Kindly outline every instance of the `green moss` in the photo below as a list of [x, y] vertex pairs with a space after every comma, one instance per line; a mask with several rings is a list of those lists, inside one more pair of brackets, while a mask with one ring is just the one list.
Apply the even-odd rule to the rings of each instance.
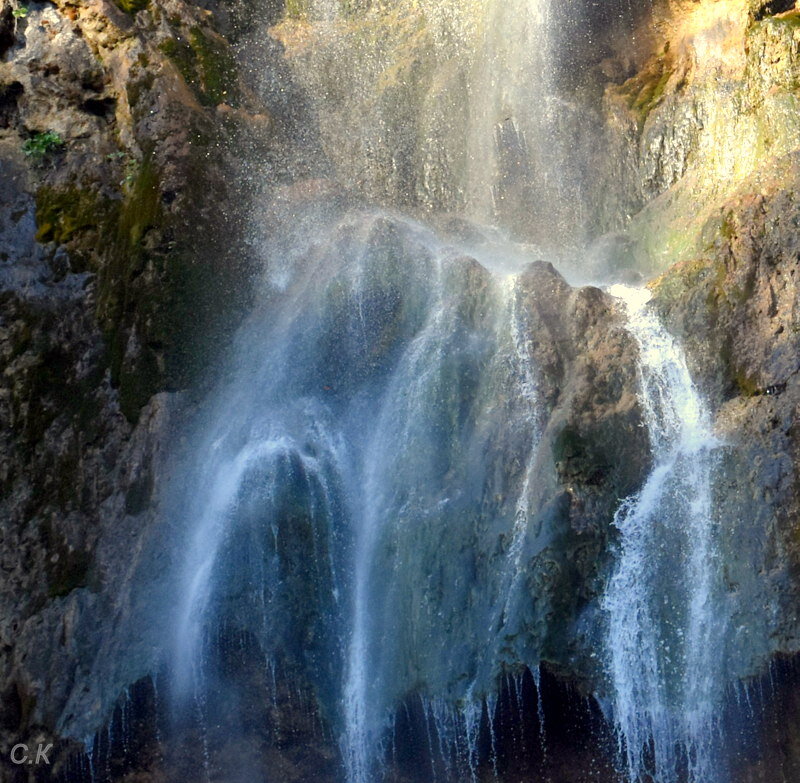
[[[108, 342], [112, 380], [119, 385], [122, 408], [129, 418], [135, 419], [142, 404], [158, 387], [163, 372], [151, 352], [143, 351], [143, 359], [132, 368], [124, 369], [124, 356], [134, 311], [138, 308], [152, 307], [152, 301], [136, 302], [131, 292], [132, 283], [144, 270], [148, 262], [148, 250], [144, 246], [147, 233], [163, 223], [158, 172], [147, 157], [143, 163], [131, 166], [125, 194], [121, 201], [106, 200], [93, 191], [73, 187], [62, 189], [43, 187], [37, 193], [37, 239], [41, 242], [70, 243], [71, 258], [92, 258], [91, 269], [97, 273], [97, 315]], [[58, 361], [48, 359], [41, 384], [46, 388], [60, 383], [59, 378], [47, 376], [45, 370], [58, 368]], [[156, 298], [159, 291], [147, 291], [150, 298]]]
[[585, 451], [585, 444], [584, 440], [574, 428], [568, 427], [564, 427], [554, 441], [552, 450], [553, 454], [554, 462], [561, 463], [578, 457]]
[[159, 48], [175, 65], [187, 84], [194, 87], [196, 82], [199, 78], [196, 69], [196, 64], [194, 54], [191, 47], [188, 42], [180, 38], [172, 38], [163, 42]]
[[[60, 189], [48, 187], [40, 188], [36, 195], [37, 213], [37, 241], [44, 243], [68, 244], [74, 272], [85, 269], [97, 273], [97, 313], [99, 322], [109, 341], [112, 378], [118, 382], [125, 342], [124, 329], [128, 312], [134, 306], [129, 297], [129, 282], [142, 272], [147, 261], [143, 241], [148, 231], [162, 222], [159, 182], [154, 166], [149, 161], [131, 168], [131, 179], [122, 200], [107, 199], [90, 190], [73, 187]], [[56, 366], [51, 360], [48, 366]]]
[[138, 172], [134, 174], [130, 190], [123, 202], [120, 210], [118, 222], [118, 237], [126, 250], [133, 250], [137, 248], [145, 232], [160, 220], [161, 212], [159, 181], [158, 174], [152, 162], [148, 157], [140, 166]]
[[202, 75], [206, 100], [213, 105], [225, 102], [235, 104], [236, 100], [237, 71], [235, 62], [229, 51], [227, 46], [223, 41], [206, 36], [197, 26], [190, 31], [190, 41], [193, 49], [196, 54]]
[[719, 233], [725, 240], [730, 241], [736, 236], [736, 229], [735, 222], [731, 213], [726, 213], [721, 219], [719, 227]]
[[296, 19], [301, 19], [307, 16], [309, 8], [308, 0], [286, 0], [285, 9], [285, 14], [287, 18]]
[[[219, 306], [219, 298], [233, 272], [231, 260], [222, 261], [223, 251], [211, 249], [210, 228], [184, 224], [175, 225], [175, 216], [163, 212], [159, 172], [150, 158], [146, 158], [123, 201], [104, 270], [98, 283], [98, 312], [107, 340], [112, 381], [117, 387], [122, 411], [129, 420], [136, 421], [142, 406], [159, 390], [187, 388], [205, 366], [211, 342], [217, 339], [220, 332], [218, 321], [225, 319], [225, 308]], [[187, 173], [191, 203], [198, 205], [208, 201], [203, 156], [197, 153], [197, 172]], [[136, 335], [137, 351], [128, 351], [132, 332]], [[138, 506], [137, 497], [131, 496], [132, 509]]]
[[340, 4], [341, 10], [344, 15], [357, 17], [361, 16], [367, 12], [371, 5], [370, 0], [341, 0]]
[[751, 397], [757, 395], [760, 387], [754, 377], [739, 369], [735, 369], [733, 373], [734, 382], [741, 395], [747, 397]]
[[53, 242], [64, 244], [86, 231], [98, 230], [100, 226], [104, 225], [114, 211], [114, 205], [93, 191], [74, 187], [60, 189], [49, 187], [42, 187], [36, 193], [37, 241], [42, 243]]
[[[94, 288], [96, 318], [106, 341], [106, 357], [99, 365], [101, 375], [109, 371], [119, 396], [121, 410], [132, 423], [137, 420], [142, 406], [158, 391], [188, 388], [208, 364], [209, 356], [229, 337], [234, 307], [219, 307], [221, 294], [231, 303], [240, 292], [233, 281], [241, 279], [242, 256], [233, 252], [228, 241], [220, 236], [219, 226], [197, 225], [197, 215], [214, 201], [217, 192], [208, 186], [206, 150], [193, 142], [185, 174], [187, 208], [167, 211], [163, 207], [160, 173], [150, 152], [141, 162], [131, 166], [131, 177], [119, 199], [108, 198], [82, 187], [43, 188], [36, 194], [39, 241], [66, 244], [75, 270], [75, 258], [86, 257], [86, 268], [96, 273]], [[88, 379], [86, 384], [66, 383], [75, 359], [43, 351], [44, 361], [30, 368], [32, 378], [19, 402], [20, 410], [30, 410], [25, 426], [32, 429], [25, 441], [35, 445], [56, 416], [66, 411], [81, 414], [84, 405], [91, 411], [99, 378]], [[146, 486], [135, 488], [127, 499], [130, 510], [139, 509], [146, 500]], [[25, 350], [26, 338], [21, 335], [19, 351]], [[72, 470], [65, 464], [63, 471], [65, 476]], [[64, 395], [56, 398], [53, 388]], [[120, 153], [112, 161], [124, 160]], [[209, 143], [219, 140], [209, 135]]]
[[225, 42], [207, 35], [197, 26], [190, 30], [188, 40], [177, 38], [167, 40], [160, 47], [163, 53], [168, 56], [178, 69], [186, 83], [192, 88], [200, 103], [209, 106], [215, 106], [223, 102], [238, 106], [239, 98], [237, 86], [238, 76], [235, 62]]
[[31, 344], [32, 338], [32, 333], [30, 325], [28, 323], [24, 323], [21, 327], [18, 334], [12, 344], [12, 349], [8, 359], [9, 364], [15, 359], [26, 351]]
[[143, 360], [130, 369], [124, 363], [130, 314], [135, 305], [131, 284], [144, 270], [148, 262], [148, 252], [142, 243], [148, 232], [163, 221], [158, 172], [150, 159], [146, 158], [132, 182], [119, 210], [114, 240], [111, 244], [106, 266], [100, 278], [98, 294], [98, 313], [109, 343], [112, 380], [119, 386], [121, 408], [129, 419], [136, 420], [141, 407], [158, 387], [161, 370], [148, 351], [142, 351]]
[[[96, 412], [96, 402], [92, 393], [102, 379], [103, 367], [94, 368], [87, 376], [77, 379], [74, 374], [75, 357], [66, 352], [59, 346], [44, 346], [39, 348], [39, 354], [27, 370], [26, 382], [19, 390], [24, 397], [15, 401], [20, 412], [19, 419], [23, 427], [20, 433], [23, 443], [33, 448], [41, 439], [54, 420], [59, 416], [73, 419], [81, 429], [86, 426]], [[76, 489], [73, 483], [71, 491]], [[64, 471], [69, 472], [65, 466]]]
[[[361, 17], [375, 6], [374, 0], [339, 0], [338, 7], [341, 14], [345, 17]], [[312, 9], [311, 0], [286, 0], [284, 14], [285, 18], [294, 19], [307, 19]]]
[[116, 6], [126, 13], [130, 14], [134, 14], [147, 8], [149, 4], [149, 0], [114, 0]]
[[644, 69], [617, 88], [618, 92], [623, 98], [628, 106], [637, 116], [639, 124], [643, 125], [650, 113], [662, 100], [668, 83], [673, 73], [673, 63], [669, 52], [665, 51], [662, 55], [651, 60]]

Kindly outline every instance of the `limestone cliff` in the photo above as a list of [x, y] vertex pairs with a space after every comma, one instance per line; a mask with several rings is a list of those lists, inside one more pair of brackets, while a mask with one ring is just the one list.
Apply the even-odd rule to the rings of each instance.
[[658, 2], [635, 35], [638, 46], [601, 63], [603, 71], [618, 74], [615, 81], [605, 86], [602, 103], [607, 159], [614, 162], [604, 181], [611, 198], [611, 210], [605, 215], [623, 230], [622, 261], [650, 275], [680, 260], [691, 258], [719, 236], [721, 208], [734, 192], [758, 194], [765, 185], [781, 177], [787, 191], [795, 186], [795, 174], [791, 161], [800, 141], [797, 107], [798, 19], [793, 3], [761, 3], [734, 0], [722, 2]]
[[[449, 142], [461, 138], [470, 83], [455, 66], [486, 30], [471, 17], [448, 16], [443, 27], [423, 25], [418, 4], [349, 4], [345, 22], [312, 24], [305, 4], [120, 0], [0, 1], [0, 544], [0, 771], [10, 780], [41, 780], [7, 762], [13, 743], [55, 738], [62, 781], [89, 780], [84, 739], [105, 730], [107, 779], [174, 780], [209, 740], [194, 723], [181, 728], [185, 749], [167, 761], [158, 737], [155, 636], [132, 639], [118, 630], [135, 614], [145, 588], [131, 586], [133, 574], [147, 573], [155, 583], [174, 563], [150, 558], [159, 536], [159, 492], [175, 435], [208, 389], [207, 370], [224, 352], [250, 298], [263, 244], [277, 223], [301, 217], [316, 200], [361, 205], [365, 196], [424, 217], [475, 205], [482, 172]], [[629, 3], [581, 4], [581, 13], [563, 19], [569, 59], [553, 78], [569, 107], [563, 127], [576, 143], [561, 155], [568, 197], [551, 208], [514, 178], [492, 214], [525, 239], [584, 232], [566, 255], [595, 280], [648, 278], [664, 320], [686, 345], [694, 377], [713, 408], [716, 432], [725, 443], [724, 470], [748, 479], [716, 500], [729, 511], [728, 576], [730, 588], [754, 599], [735, 621], [744, 629], [737, 672], [744, 678], [764, 676], [772, 660], [800, 650], [799, 410], [800, 406], [800, 239], [800, 14], [789, 0], [662, 0], [630, 14]], [[636, 396], [635, 350], [614, 300], [596, 288], [572, 289], [549, 265], [537, 263], [522, 278], [531, 354], [541, 369], [548, 417], [543, 516], [567, 541], [532, 562], [529, 588], [560, 599], [540, 612], [558, 616], [538, 643], [550, 671], [588, 691], [603, 687], [586, 633], [598, 624], [596, 599], [610, 564], [616, 504], [639, 487], [650, 464]], [[265, 746], [260, 762], [291, 780], [334, 780], [341, 762], [323, 701], [296, 659], [279, 661], [299, 684], [279, 686], [268, 702], [266, 675], [255, 663], [258, 642], [244, 633], [224, 662], [247, 714], [247, 732], [223, 747], [223, 726], [239, 709], [234, 697], [219, 695], [215, 764], [224, 767]], [[473, 225], [454, 221], [442, 241], [479, 246], [483, 238]], [[126, 720], [138, 757], [132, 762], [111, 730]], [[463, 34], [454, 59], [434, 57], [436, 44]], [[775, 741], [796, 765], [791, 721]], [[770, 772], [742, 766], [741, 781], [771, 781]], [[500, 130], [512, 151], [522, 144], [511, 123]], [[304, 544], [290, 534], [284, 544], [288, 564]], [[381, 112], [387, 103], [404, 110], [390, 123]], [[754, 552], [766, 556], [763, 573], [753, 573]], [[465, 255], [475, 286], [483, 275]], [[558, 757], [571, 781], [581, 773]], [[358, 71], [342, 52], [360, 52]]]

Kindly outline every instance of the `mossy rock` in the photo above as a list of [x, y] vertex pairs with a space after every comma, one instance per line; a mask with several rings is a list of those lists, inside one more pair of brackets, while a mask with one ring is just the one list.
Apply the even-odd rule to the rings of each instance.
[[[371, 0], [340, 0], [339, 4], [339, 10], [342, 15], [346, 17], [353, 17], [362, 15], [369, 11], [374, 4]], [[306, 19], [310, 15], [312, 8], [311, 0], [286, 0], [284, 14], [285, 18], [292, 19]]]
[[689, 261], [679, 262], [648, 285], [660, 309], [667, 309], [677, 302], [681, 301], [692, 291], [698, 289], [701, 284], [715, 274], [715, 264], [707, 259], [695, 259]]
[[[114, 218], [117, 206], [114, 202], [91, 190], [74, 187], [59, 189], [45, 186], [39, 189], [36, 194], [37, 241], [41, 243], [53, 242], [62, 245], [73, 241], [88, 233], [99, 235]], [[82, 248], [78, 247], [74, 256], [89, 257], [89, 252], [81, 252]]]
[[725, 334], [720, 338], [718, 351], [721, 365], [727, 385], [726, 393], [747, 398], [757, 396], [762, 393], [762, 388], [755, 374], [744, 369], [737, 359], [737, 352], [734, 347], [734, 338], [729, 334]]
[[[215, 204], [221, 193], [217, 179], [211, 187], [206, 149], [194, 142], [184, 176], [186, 187], [180, 209], [166, 207], [160, 173], [151, 149], [133, 169], [120, 197], [114, 198], [80, 186], [40, 188], [36, 199], [39, 242], [66, 245], [74, 270], [95, 272], [94, 292], [95, 316], [106, 346], [101, 372], [110, 371], [112, 384], [117, 388], [122, 412], [133, 423], [148, 400], [159, 391], [190, 388], [208, 365], [211, 356], [231, 334], [234, 307], [219, 307], [219, 293], [224, 290], [227, 301], [238, 301], [243, 261], [219, 226], [226, 216]], [[33, 417], [29, 441], [34, 443], [50, 423], [53, 414], [47, 407]], [[62, 382], [43, 368], [38, 383], [43, 393]], [[99, 379], [92, 378], [93, 387], [67, 392], [81, 396], [90, 403]], [[140, 498], [131, 495], [132, 509], [140, 506]], [[86, 259], [83, 270], [76, 266], [76, 259]], [[218, 141], [208, 129], [209, 144]], [[20, 351], [25, 350], [25, 341], [20, 339]]]
[[[111, 369], [113, 382], [120, 384], [124, 352], [130, 329], [138, 309], [146, 311], [154, 307], [159, 298], [158, 290], [147, 291], [148, 296], [137, 301], [132, 295], [132, 281], [142, 274], [148, 263], [148, 250], [144, 246], [145, 238], [151, 230], [160, 228], [164, 221], [158, 172], [148, 156], [140, 165], [122, 200], [104, 198], [92, 190], [71, 187], [60, 189], [43, 186], [37, 193], [37, 241], [45, 243], [68, 244], [74, 272], [76, 259], [88, 260], [87, 267], [97, 274], [97, 318], [109, 345], [108, 362]], [[135, 419], [141, 406], [158, 388], [164, 371], [154, 359], [137, 368], [136, 377], [132, 377], [120, 389], [123, 409], [130, 419]], [[58, 379], [47, 377], [41, 382], [59, 384]], [[52, 360], [48, 366], [58, 366]]]
[[603, 483], [611, 468], [611, 464], [606, 455], [603, 448], [572, 426], [566, 426], [559, 432], [554, 441], [552, 448], [553, 459], [561, 475], [569, 481], [576, 481], [588, 485], [598, 485]]
[[[109, 358], [112, 380], [119, 388], [121, 409], [130, 420], [136, 420], [140, 409], [158, 388], [163, 373], [154, 359], [137, 363], [135, 374], [124, 373], [125, 351], [137, 307], [146, 311], [154, 307], [158, 297], [158, 291], [149, 291], [150, 298], [140, 299], [134, 296], [133, 281], [143, 273], [149, 262], [149, 252], [143, 242], [148, 232], [161, 226], [163, 221], [159, 175], [151, 159], [147, 158], [140, 166], [135, 178], [120, 207], [116, 222], [109, 235], [114, 238], [109, 245], [106, 263], [99, 277], [98, 288], [98, 316], [109, 345]], [[150, 352], [142, 350], [142, 356], [150, 358]], [[144, 339], [150, 340], [149, 335], [140, 335]]]

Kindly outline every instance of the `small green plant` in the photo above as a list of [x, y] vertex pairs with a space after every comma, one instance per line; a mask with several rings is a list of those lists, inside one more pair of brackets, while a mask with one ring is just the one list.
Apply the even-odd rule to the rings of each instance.
[[25, 155], [37, 161], [43, 160], [48, 156], [56, 152], [64, 146], [64, 141], [59, 134], [53, 131], [39, 132], [23, 143], [23, 151]]
[[12, 10], [12, 17], [19, 19], [23, 19], [27, 17], [29, 13], [28, 7], [24, 6], [19, 7]]
[[132, 184], [137, 178], [140, 168], [140, 164], [133, 156], [126, 152], [119, 151], [106, 155], [109, 161], [122, 163], [124, 177], [119, 183], [121, 187], [126, 187]]

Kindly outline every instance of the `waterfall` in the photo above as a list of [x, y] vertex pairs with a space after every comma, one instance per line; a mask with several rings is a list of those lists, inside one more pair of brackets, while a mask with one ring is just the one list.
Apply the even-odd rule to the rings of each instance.
[[433, 211], [456, 211], [483, 223], [496, 223], [555, 246], [558, 237], [579, 230], [582, 171], [574, 166], [576, 139], [586, 122], [558, 89], [560, 43], [577, 24], [579, 8], [564, 9], [550, 0], [436, 0], [424, 3], [407, 0], [391, 3], [370, 3], [354, 12], [352, 2], [339, 4], [316, 2], [311, 17], [287, 18], [271, 31], [284, 45], [295, 77], [312, 98], [321, 129], [323, 146], [338, 179], [381, 202]]
[[[176, 497], [183, 550], [170, 659], [177, 705], [201, 701], [214, 677], [214, 635], [223, 625], [255, 639], [276, 692], [276, 672], [285, 660], [335, 735], [348, 783], [381, 781], [398, 712], [410, 699], [420, 706], [432, 776], [477, 783], [483, 773], [479, 735], [488, 718], [492, 760], [496, 761], [493, 727], [501, 684], [529, 668], [535, 681], [540, 736], [545, 730], [539, 669], [554, 624], [551, 589], [572, 589], [558, 554], [559, 537], [582, 536], [570, 505], [581, 493], [557, 475], [554, 444], [573, 410], [550, 419], [536, 364], [531, 284], [524, 272], [533, 252], [463, 220], [447, 237], [385, 205], [398, 203], [431, 212], [453, 211], [558, 245], [566, 214], [580, 211], [574, 174], [566, 164], [571, 108], [559, 95], [559, 6], [550, 0], [404, 2], [358, 4], [316, 0], [272, 31], [284, 42], [295, 76], [313, 98], [323, 141], [336, 177], [384, 207], [291, 206], [289, 219], [270, 227], [267, 268], [212, 399], [201, 409]], [[600, 605], [607, 634], [601, 650], [572, 649], [562, 655], [606, 660], [610, 714], [631, 783], [719, 783], [719, 716], [725, 684], [723, 658], [727, 616], [714, 518], [713, 481], [717, 441], [682, 354], [637, 290], [615, 287], [627, 305], [629, 330], [640, 347], [641, 402], [651, 441], [654, 469], [640, 491], [623, 502], [614, 518], [620, 555]], [[516, 678], [516, 705], [522, 711], [521, 681]], [[549, 330], [543, 339], [574, 340]], [[571, 363], [552, 347], [553, 362]]]
[[640, 491], [623, 502], [614, 521], [620, 533], [619, 561], [601, 605], [608, 615], [607, 655], [612, 692], [612, 713], [630, 781], [710, 783], [725, 779], [718, 754], [720, 721], [726, 682], [726, 634], [730, 609], [722, 582], [722, 567], [714, 505], [715, 456], [719, 445], [712, 432], [710, 415], [691, 378], [681, 349], [648, 306], [649, 292], [615, 285], [609, 292], [624, 299], [628, 315], [628, 328], [640, 346], [640, 393], [652, 446], [654, 469]]
[[[464, 774], [476, 774], [478, 734], [484, 702], [491, 704], [503, 667], [539, 666], [521, 629], [546, 610], [523, 599], [533, 542], [530, 522], [541, 502], [537, 465], [544, 410], [539, 394], [519, 257], [496, 245], [481, 264], [416, 222], [384, 212], [347, 213], [319, 226], [292, 257], [266, 274], [261, 297], [240, 334], [217, 394], [199, 418], [195, 446], [182, 470], [178, 501], [186, 543], [173, 625], [173, 688], [180, 699], [200, 698], [213, 674], [206, 650], [222, 624], [256, 635], [271, 672], [276, 659], [287, 657], [307, 662], [305, 677], [333, 719], [350, 783], [378, 781], [394, 714], [404, 697], [418, 692], [444, 762]], [[551, 534], [545, 529], [537, 548], [548, 547]]]

